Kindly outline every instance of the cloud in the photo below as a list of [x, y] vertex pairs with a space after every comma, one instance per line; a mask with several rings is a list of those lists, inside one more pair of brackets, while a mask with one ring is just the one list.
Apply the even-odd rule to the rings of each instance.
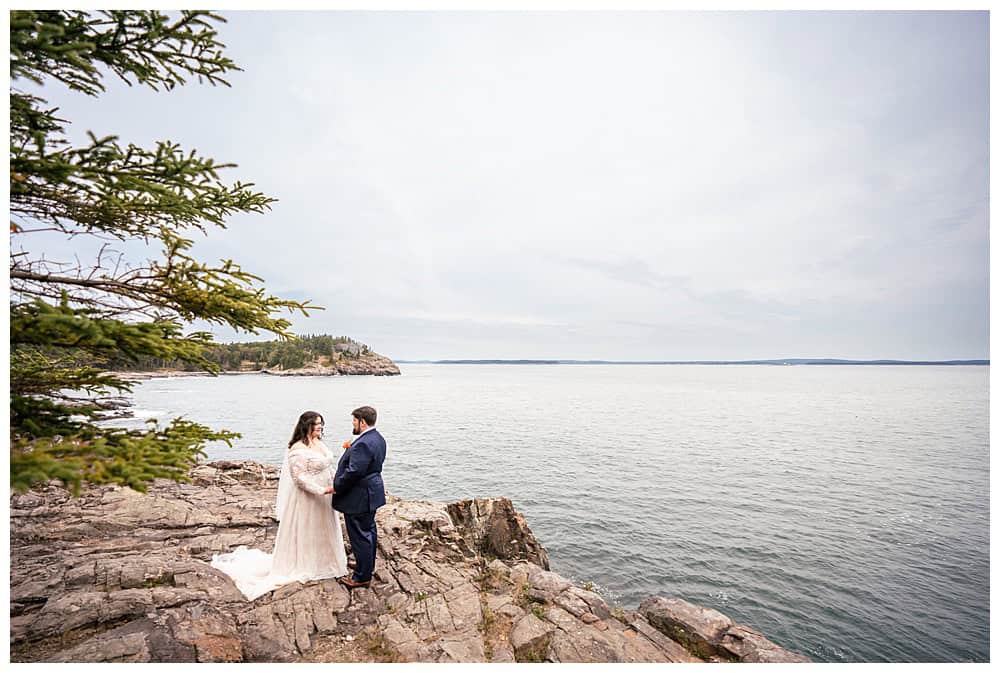
[[162, 95], [114, 84], [101, 102], [47, 88], [45, 94], [74, 121], [74, 131], [120, 132], [127, 140], [175, 139], [240, 167], [228, 172], [281, 199], [269, 215], [235, 217], [227, 230], [198, 241], [196, 251], [210, 259], [232, 258], [267, 279], [269, 290], [312, 299], [329, 309], [294, 325], [304, 332], [354, 333], [378, 350], [399, 357], [551, 357], [660, 359], [810, 356], [947, 358], [988, 354], [988, 37], [986, 12], [905, 13], [883, 12], [569, 12], [235, 12], [221, 34], [241, 68], [229, 90], [192, 86]]

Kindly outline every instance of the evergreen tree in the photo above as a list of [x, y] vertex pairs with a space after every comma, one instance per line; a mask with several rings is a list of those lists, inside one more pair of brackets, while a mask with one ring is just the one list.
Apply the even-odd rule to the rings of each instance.
[[[201, 331], [185, 332], [185, 326], [198, 319], [254, 333], [264, 330], [289, 339], [290, 322], [279, 315], [318, 307], [269, 295], [260, 285], [261, 280], [229, 259], [213, 265], [190, 257], [191, 233], [225, 226], [226, 217], [239, 212], [264, 213], [273, 201], [245, 183], [226, 184], [217, 172], [228, 167], [165, 140], [150, 149], [122, 143], [114, 136], [89, 135], [89, 143], [74, 147], [66, 138], [64, 121], [41, 97], [18, 88], [27, 80], [43, 85], [59, 83], [86, 95], [100, 96], [106, 74], [157, 90], [169, 90], [190, 80], [227, 85], [225, 74], [240, 69], [224, 55], [214, 25], [225, 20], [211, 12], [185, 11], [169, 15], [156, 11], [10, 11], [10, 237], [10, 470], [12, 487], [18, 490], [58, 477], [78, 492], [81, 482], [126, 484], [140, 490], [157, 476], [182, 480], [209, 440], [230, 441], [240, 435], [178, 419], [163, 427], [154, 420], [143, 430], [110, 429], [99, 423], [110, 394], [130, 391], [130, 384], [106, 370], [107, 361], [150, 359], [216, 372], [219, 366], [203, 357], [212, 335]], [[139, 239], [162, 247], [162, 256], [137, 265], [109, 262], [103, 248], [92, 263], [59, 263], [33, 248], [33, 234], [43, 231], [107, 241]]]

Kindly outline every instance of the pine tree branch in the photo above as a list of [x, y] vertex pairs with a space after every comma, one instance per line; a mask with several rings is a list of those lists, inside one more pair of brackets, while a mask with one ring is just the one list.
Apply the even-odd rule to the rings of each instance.
[[[181, 11], [176, 20], [159, 11], [115, 10], [96, 12], [51, 10], [15, 10], [10, 12], [10, 233], [23, 249], [10, 254], [10, 479], [16, 490], [57, 477], [77, 490], [82, 482], [121, 483], [141, 490], [157, 476], [182, 480], [208, 440], [232, 441], [238, 434], [211, 430], [182, 419], [141, 432], [97, 426], [108, 392], [128, 390], [128, 384], [102, 370], [112, 362], [168, 361], [214, 373], [221, 365], [204, 357], [213, 344], [211, 334], [199, 331], [183, 334], [181, 326], [199, 319], [253, 333], [264, 330], [289, 340], [291, 323], [279, 314], [322, 308], [303, 302], [282, 299], [265, 293], [259, 278], [227, 259], [214, 266], [192, 259], [186, 232], [223, 228], [234, 213], [266, 213], [275, 200], [255, 191], [251, 183], [224, 183], [219, 172], [232, 167], [165, 140], [148, 149], [119, 142], [117, 136], [89, 136], [89, 142], [76, 147], [68, 140], [65, 121], [40, 97], [16, 88], [22, 78], [43, 86], [54, 81], [92, 97], [101, 94], [107, 73], [128, 83], [169, 90], [191, 78], [227, 86], [226, 73], [240, 70], [225, 54], [213, 25], [225, 19], [208, 11]], [[106, 262], [107, 242], [93, 264], [55, 262], [24, 248], [38, 239], [21, 235], [57, 230], [72, 240], [79, 236], [163, 244], [162, 259], [137, 268]]]

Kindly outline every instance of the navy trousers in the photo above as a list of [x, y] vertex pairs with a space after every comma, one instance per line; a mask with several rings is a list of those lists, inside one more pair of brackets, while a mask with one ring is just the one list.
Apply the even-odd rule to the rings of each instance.
[[366, 582], [371, 580], [375, 566], [375, 558], [377, 547], [377, 530], [374, 511], [355, 514], [344, 514], [345, 525], [351, 545], [356, 564], [352, 578], [356, 582]]

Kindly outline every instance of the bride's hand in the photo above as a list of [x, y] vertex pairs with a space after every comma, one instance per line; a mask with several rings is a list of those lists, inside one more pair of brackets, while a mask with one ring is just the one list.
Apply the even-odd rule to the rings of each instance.
[[326, 489], [323, 493], [324, 495], [329, 494], [335, 494], [335, 491], [333, 487]]

